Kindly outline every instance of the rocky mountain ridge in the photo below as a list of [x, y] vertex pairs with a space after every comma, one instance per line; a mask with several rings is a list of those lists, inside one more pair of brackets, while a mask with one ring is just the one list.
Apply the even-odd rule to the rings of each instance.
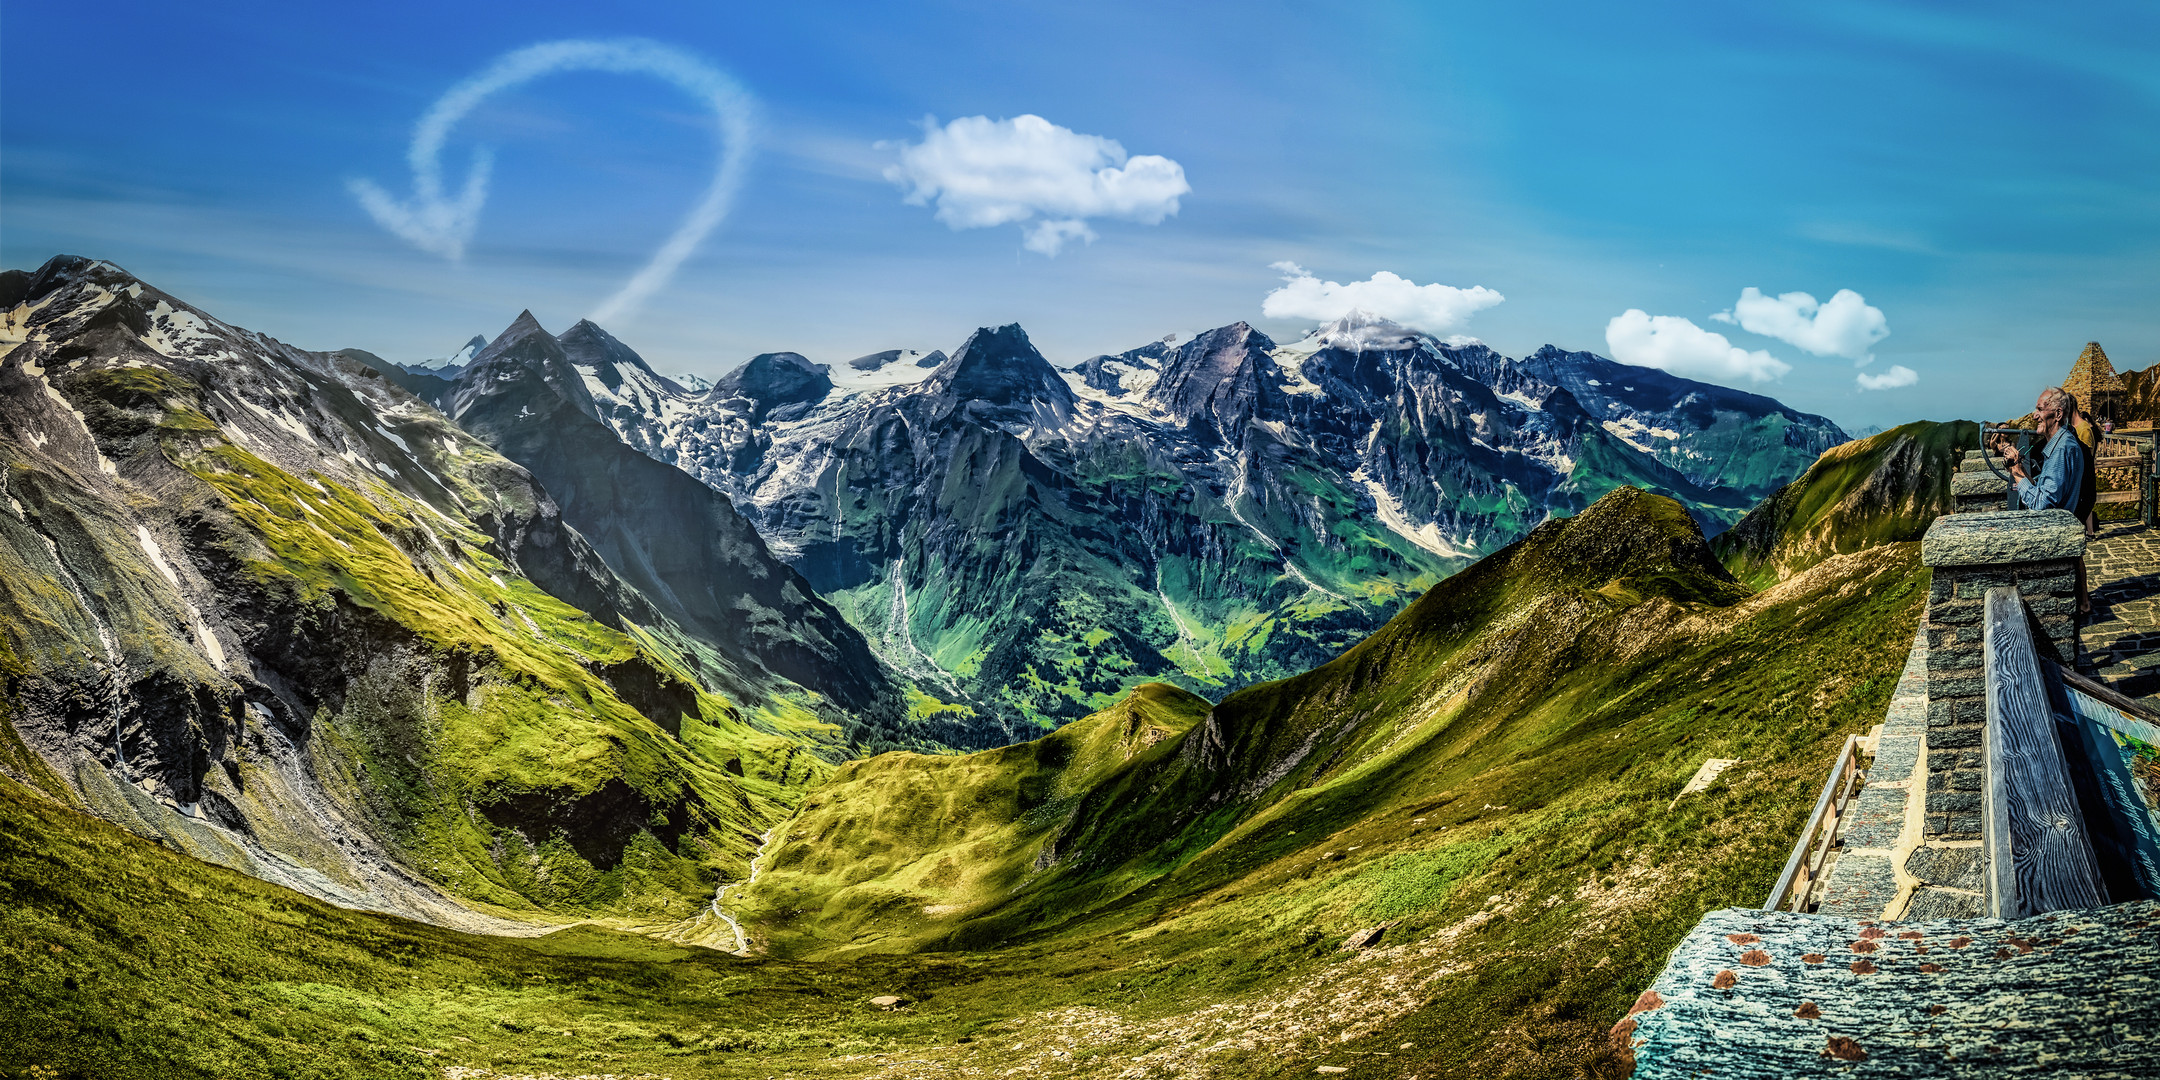
[[1107, 704], [1129, 686], [1159, 678], [1209, 695], [1305, 669], [1341, 652], [1445, 574], [1624, 483], [1673, 494], [1714, 532], [1844, 437], [1829, 421], [1792, 412], [1771, 400], [1549, 348], [1519, 362], [1479, 345], [1453, 346], [1358, 312], [1287, 346], [1242, 323], [1057, 370], [1016, 326], [982, 328], [925, 374], [897, 361], [838, 370], [789, 352], [758, 356], [701, 394], [685, 392], [604, 331], [583, 323], [560, 339], [575, 373], [555, 380], [561, 397], [638, 449], [726, 493], [774, 549], [863, 629], [885, 660], [994, 727], [1061, 722]]

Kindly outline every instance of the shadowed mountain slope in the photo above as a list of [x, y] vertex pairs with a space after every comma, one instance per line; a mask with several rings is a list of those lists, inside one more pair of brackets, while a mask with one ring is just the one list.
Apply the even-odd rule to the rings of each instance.
[[720, 492], [627, 446], [608, 428], [579, 410], [571, 390], [583, 390], [572, 349], [606, 357], [627, 351], [590, 323], [581, 322], [558, 341], [526, 313], [476, 355], [448, 405], [461, 426], [534, 474], [558, 500], [565, 520], [589, 540], [610, 567], [676, 624], [713, 648], [700, 651], [708, 678], [772, 691], [787, 683], [813, 690], [824, 698], [828, 719], [844, 728], [851, 742], [874, 749], [968, 743], [964, 730], [903, 731], [906, 707], [889, 673], [857, 631], [785, 564], [772, 557], [761, 538]]

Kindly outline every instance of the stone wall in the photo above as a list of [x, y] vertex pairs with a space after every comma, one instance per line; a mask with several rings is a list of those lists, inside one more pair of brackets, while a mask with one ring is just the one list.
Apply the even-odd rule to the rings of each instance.
[[[1952, 492], [1956, 513], [1990, 512], [2005, 510], [2008, 506], [2009, 483], [1989, 469], [1987, 461], [1979, 449], [1965, 451], [1958, 473], [1951, 478]], [[1998, 457], [1994, 466], [1999, 469], [2006, 469]]]
[[1981, 840], [1986, 708], [1984, 613], [1987, 589], [2015, 585], [2033, 619], [2035, 647], [2068, 665], [2076, 659], [2078, 646], [2075, 607], [2075, 569], [2086, 543], [2081, 524], [2066, 510], [1961, 513], [1936, 520], [1922, 542], [1922, 561], [1933, 570], [1925, 625], [1928, 653], [1927, 781], [1923, 835], [1928, 839]]

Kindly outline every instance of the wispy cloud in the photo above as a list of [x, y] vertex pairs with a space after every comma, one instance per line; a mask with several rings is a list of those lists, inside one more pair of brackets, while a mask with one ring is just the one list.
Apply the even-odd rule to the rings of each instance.
[[1437, 284], [1419, 285], [1388, 271], [1377, 271], [1367, 280], [1342, 283], [1321, 280], [1295, 263], [1286, 261], [1270, 265], [1283, 274], [1285, 283], [1268, 293], [1262, 303], [1262, 314], [1268, 318], [1305, 319], [1323, 322], [1335, 320], [1356, 309], [1420, 330], [1439, 334], [1455, 329], [1477, 312], [1503, 303], [1504, 295], [1479, 285], [1467, 289]]
[[1827, 303], [1820, 303], [1808, 292], [1790, 292], [1771, 298], [1754, 287], [1746, 287], [1733, 308], [1710, 317], [1717, 321], [1737, 324], [1749, 332], [1777, 339], [1819, 356], [1841, 356], [1865, 365], [1874, 359], [1868, 349], [1890, 333], [1884, 311], [1867, 304], [1861, 294], [1849, 289], [1839, 289]]
[[1724, 335], [1701, 328], [1685, 317], [1651, 316], [1639, 309], [1630, 309], [1608, 321], [1606, 340], [1612, 357], [1622, 363], [1658, 368], [1681, 376], [1725, 383], [1745, 380], [1754, 384], [1778, 379], [1791, 370], [1790, 365], [1761, 350], [1745, 350], [1733, 345]]
[[413, 197], [403, 202], [366, 178], [350, 181], [349, 189], [379, 225], [422, 250], [458, 261], [472, 238], [487, 197], [493, 157], [486, 148], [478, 149], [457, 196], [446, 197], [440, 161], [441, 151], [455, 125], [488, 97], [542, 77], [572, 70], [651, 75], [673, 84], [712, 109], [721, 147], [713, 179], [699, 202], [643, 268], [592, 313], [594, 320], [607, 321], [629, 312], [662, 287], [726, 213], [747, 169], [757, 124], [755, 101], [733, 79], [689, 54], [647, 40], [625, 39], [609, 41], [569, 40], [537, 44], [506, 54], [486, 69], [456, 84], [432, 105], [417, 124], [406, 156], [413, 173]]
[[879, 143], [880, 148], [898, 146], [900, 159], [884, 170], [885, 178], [903, 188], [907, 204], [936, 204], [936, 218], [956, 231], [1023, 222], [1025, 248], [1053, 257], [1071, 240], [1093, 241], [1097, 236], [1085, 221], [1090, 218], [1107, 218], [1153, 225], [1178, 212], [1180, 198], [1191, 191], [1181, 164], [1159, 155], [1130, 156], [1115, 139], [1077, 133], [1031, 113], [994, 121], [985, 116], [963, 117], [939, 127], [933, 117], [924, 120], [924, 138], [918, 143]]
[[1878, 374], [1859, 373], [1856, 377], [1856, 382], [1860, 391], [1876, 391], [1910, 386], [1919, 382], [1919, 376], [1915, 371], [1902, 365], [1893, 365], [1885, 371]]

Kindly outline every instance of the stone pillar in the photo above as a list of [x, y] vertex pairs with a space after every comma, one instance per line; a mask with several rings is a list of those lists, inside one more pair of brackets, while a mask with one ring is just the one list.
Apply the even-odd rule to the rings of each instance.
[[2086, 543], [2081, 523], [2066, 510], [1961, 513], [1936, 519], [1922, 541], [1922, 559], [1933, 571], [1925, 624], [1928, 651], [1927, 776], [1924, 835], [1927, 839], [1980, 840], [1986, 710], [1984, 643], [1984, 598], [1989, 587], [2016, 586], [2036, 623], [2035, 646], [2067, 665], [2075, 660], [2078, 646], [2075, 610], [2075, 568]]
[[[1951, 487], [1956, 513], [1988, 512], [2005, 510], [2008, 506], [2009, 483], [1991, 472], [1981, 450], [1966, 450], [1958, 471], [1952, 478]], [[1997, 458], [1996, 468], [2004, 468], [2003, 463]]]

